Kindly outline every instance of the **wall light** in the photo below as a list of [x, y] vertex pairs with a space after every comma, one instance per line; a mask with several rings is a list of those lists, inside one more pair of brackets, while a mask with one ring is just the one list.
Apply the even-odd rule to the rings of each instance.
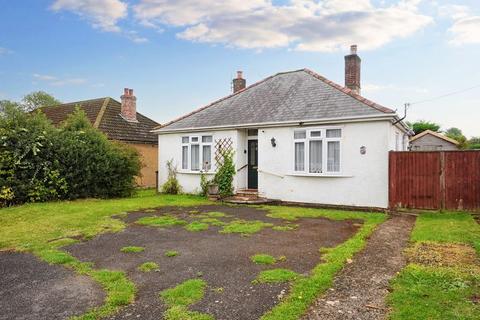
[[271, 143], [272, 147], [276, 147], [276, 140], [273, 136], [270, 141], [271, 141]]

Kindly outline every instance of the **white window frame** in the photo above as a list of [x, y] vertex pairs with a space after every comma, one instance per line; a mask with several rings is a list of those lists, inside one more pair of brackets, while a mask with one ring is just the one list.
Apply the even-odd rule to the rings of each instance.
[[[343, 167], [342, 162], [342, 141], [344, 137], [344, 127], [339, 126], [327, 127], [298, 128], [296, 128], [292, 131], [293, 145], [292, 170], [293, 174], [309, 175], [314, 176], [320, 176], [341, 175]], [[322, 141], [322, 173], [311, 173], [309, 168], [310, 164], [310, 141]], [[339, 171], [328, 171], [328, 142], [338, 142], [340, 143], [339, 156]], [[295, 143], [299, 142], [304, 142], [304, 171], [295, 170]], [[337, 129], [341, 130], [341, 137], [327, 138], [326, 134], [327, 130], [333, 130]], [[306, 133], [305, 138], [299, 139], [295, 139], [294, 135], [296, 131], [305, 131]], [[311, 137], [311, 133], [317, 131], [321, 131], [320, 137]]]
[[[183, 135], [180, 137], [181, 143], [181, 159], [182, 167], [181, 171], [186, 172], [198, 173], [203, 172], [209, 172], [214, 171], [213, 158], [213, 134], [202, 134], [198, 135]], [[199, 170], [192, 170], [192, 165], [191, 161], [192, 159], [191, 154], [192, 150], [191, 145], [199, 145]], [[210, 146], [210, 170], [204, 170], [205, 165], [203, 162], [203, 146]], [[187, 147], [187, 168], [183, 168], [183, 147]], [[203, 142], [202, 138], [206, 136], [211, 136], [211, 142]], [[183, 138], [188, 137], [188, 142], [183, 142]], [[193, 141], [194, 138], [197, 138], [197, 141]]]

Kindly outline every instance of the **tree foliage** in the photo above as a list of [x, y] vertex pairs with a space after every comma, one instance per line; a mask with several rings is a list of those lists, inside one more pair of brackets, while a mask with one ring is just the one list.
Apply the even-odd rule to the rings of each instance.
[[472, 138], [468, 140], [467, 147], [469, 149], [480, 149], [480, 136], [478, 137], [472, 137]]
[[423, 120], [418, 120], [420, 121], [412, 122], [407, 122], [407, 125], [414, 131], [415, 135], [419, 134], [424, 131], [429, 130], [430, 130], [434, 132], [439, 132], [441, 126], [437, 123]]
[[110, 141], [99, 131], [93, 128], [83, 112], [79, 108], [67, 120], [61, 128], [54, 128], [42, 113], [25, 113], [18, 107], [9, 104], [0, 116], [0, 205], [8, 205], [26, 202], [46, 201], [60, 199], [72, 199], [88, 197], [114, 197], [130, 195], [134, 188], [134, 177], [139, 173], [140, 167], [139, 157], [135, 150], [128, 146]]
[[461, 149], [465, 149], [467, 146], [467, 139], [464, 135], [462, 131], [458, 128], [454, 127], [447, 129], [444, 133], [446, 136], [459, 142], [459, 148]]
[[6, 108], [16, 108], [24, 111], [25, 112], [30, 112], [36, 109], [41, 107], [52, 106], [57, 105], [62, 103], [51, 95], [43, 91], [36, 91], [28, 94], [24, 96], [20, 102], [13, 101], [9, 100], [0, 100], [0, 114], [2, 114]]

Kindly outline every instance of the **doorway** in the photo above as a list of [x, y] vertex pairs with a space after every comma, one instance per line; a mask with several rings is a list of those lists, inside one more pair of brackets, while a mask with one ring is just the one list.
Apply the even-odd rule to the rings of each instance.
[[248, 179], [247, 183], [248, 189], [258, 189], [258, 140], [248, 140], [248, 163], [247, 161], [248, 167]]

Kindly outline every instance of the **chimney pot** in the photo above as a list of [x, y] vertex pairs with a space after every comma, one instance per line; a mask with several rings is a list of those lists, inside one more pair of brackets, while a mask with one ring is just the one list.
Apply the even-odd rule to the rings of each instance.
[[121, 97], [121, 116], [126, 120], [130, 122], [137, 122], [136, 111], [136, 98], [133, 94], [133, 89], [125, 88], [124, 93]]
[[351, 89], [354, 93], [359, 94], [361, 89], [360, 82], [361, 76], [360, 78], [361, 72], [361, 60], [357, 53], [357, 45], [351, 45], [350, 50], [350, 54], [345, 56], [345, 87]]
[[245, 89], [246, 85], [246, 81], [243, 77], [243, 72], [241, 71], [237, 71], [237, 78], [233, 79], [232, 83], [233, 85], [233, 93], [235, 93], [241, 90]]

